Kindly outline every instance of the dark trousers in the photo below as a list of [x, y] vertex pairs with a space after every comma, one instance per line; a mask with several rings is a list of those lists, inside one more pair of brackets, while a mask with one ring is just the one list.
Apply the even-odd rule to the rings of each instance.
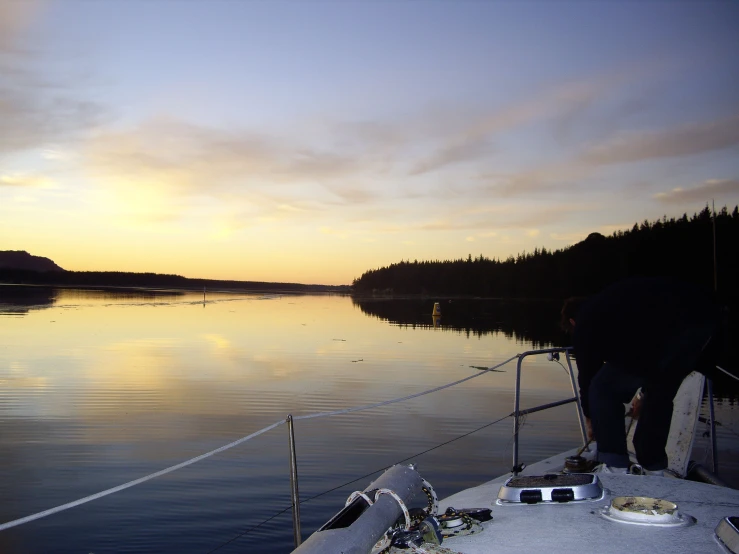
[[642, 388], [644, 396], [634, 438], [634, 447], [638, 462], [646, 469], [654, 471], [667, 468], [668, 461], [665, 449], [669, 433], [673, 410], [673, 400], [684, 378], [694, 370], [702, 370], [711, 366], [714, 349], [708, 348], [715, 326], [706, 324], [690, 327], [677, 335], [663, 350], [660, 361], [651, 371], [639, 373], [624, 364], [606, 362], [592, 380], [590, 386], [590, 411], [594, 434], [598, 444], [598, 460], [608, 465], [618, 467], [628, 467], [630, 463], [627, 451], [624, 412], [624, 404], [630, 402], [638, 388]]

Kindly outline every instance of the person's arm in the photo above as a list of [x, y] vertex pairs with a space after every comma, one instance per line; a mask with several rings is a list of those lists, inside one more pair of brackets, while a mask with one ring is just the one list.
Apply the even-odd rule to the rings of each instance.
[[[578, 369], [578, 381], [580, 392], [580, 398], [583, 414], [585, 418], [586, 431], [588, 440], [592, 440], [595, 438], [590, 417], [589, 388], [592, 378], [596, 370], [592, 369], [597, 366], [589, 359], [583, 360], [583, 356], [578, 356], [576, 352], [576, 362]], [[597, 365], [598, 369], [601, 366]]]
[[575, 358], [578, 370], [578, 381], [580, 392], [580, 397], [583, 413], [586, 418], [590, 419], [589, 389], [590, 383], [597, 372], [603, 364], [602, 356], [599, 355], [594, 338], [589, 330], [581, 327], [576, 327], [573, 343], [575, 352]]
[[590, 418], [586, 417], [585, 420], [586, 430], [586, 434], [588, 441], [591, 441], [595, 439], [594, 431], [593, 430], [592, 423]]
[[578, 355], [576, 359], [578, 370], [578, 381], [580, 392], [580, 396], [581, 404], [584, 416], [589, 419], [590, 418], [589, 387], [593, 377], [602, 365], [602, 361], [596, 361], [596, 359], [591, 359]]

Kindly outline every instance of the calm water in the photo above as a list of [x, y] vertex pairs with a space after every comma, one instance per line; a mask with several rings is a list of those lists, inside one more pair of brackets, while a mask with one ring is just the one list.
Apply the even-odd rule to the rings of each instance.
[[[474, 366], [490, 366], [523, 351], [561, 340], [554, 325], [557, 309], [547, 305], [474, 301], [444, 302], [441, 322], [431, 320], [432, 300], [392, 300], [360, 302], [341, 296], [251, 296], [240, 294], [195, 294], [61, 290], [0, 286], [0, 522], [10, 521], [129, 481], [222, 446], [286, 417], [357, 406], [411, 394], [478, 373]], [[253, 529], [290, 505], [287, 430], [283, 425], [253, 440], [178, 471], [102, 499], [0, 533], [0, 552], [213, 552], [288, 552], [293, 548], [290, 510]], [[424, 454], [420, 453], [495, 421], [512, 411], [515, 364], [507, 365], [504, 372], [487, 374], [448, 390], [365, 412], [295, 422], [301, 499], [308, 499], [366, 475], [363, 479], [304, 503], [301, 508], [304, 537], [333, 515], [352, 491], [364, 488], [380, 469], [404, 459], [413, 461], [442, 497], [510, 470], [512, 421], [508, 419]], [[578, 445], [579, 433], [572, 404], [529, 416], [522, 433], [521, 459], [528, 463]], [[569, 379], [561, 365], [530, 357], [525, 363], [523, 408], [571, 396]], [[722, 463], [736, 482], [739, 417], [735, 404], [724, 399], [718, 406]], [[705, 439], [696, 446], [696, 457], [702, 461]]]

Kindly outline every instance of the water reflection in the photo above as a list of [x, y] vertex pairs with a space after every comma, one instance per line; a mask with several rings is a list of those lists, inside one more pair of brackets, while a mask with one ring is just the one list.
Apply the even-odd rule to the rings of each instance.
[[0, 315], [11, 315], [21, 316], [25, 315], [32, 309], [44, 309], [50, 307], [55, 302], [57, 295], [57, 290], [46, 287], [36, 287], [34, 286], [22, 287], [0, 284]]
[[26, 286], [0, 284], [0, 315], [26, 315], [31, 310], [45, 310], [55, 306], [69, 308], [77, 307], [81, 304], [92, 305], [119, 303], [149, 303], [153, 302], [168, 303], [175, 301], [184, 297], [187, 293], [183, 291], [157, 291], [141, 289], [113, 289], [59, 288], [32, 285]]
[[[431, 327], [462, 332], [469, 336], [482, 336], [499, 333], [518, 342], [530, 342], [536, 349], [566, 343], [566, 338], [558, 326], [559, 311], [562, 304], [558, 301], [542, 301], [499, 299], [448, 299], [412, 298], [381, 298], [353, 297], [351, 301], [365, 313], [397, 325], [422, 328]], [[441, 315], [433, 315], [435, 303], [439, 304]]]

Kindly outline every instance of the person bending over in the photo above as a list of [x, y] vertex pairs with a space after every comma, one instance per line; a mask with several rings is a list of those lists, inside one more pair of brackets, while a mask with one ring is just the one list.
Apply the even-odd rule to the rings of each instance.
[[667, 468], [669, 462], [665, 451], [673, 410], [673, 400], [684, 378], [695, 369], [711, 377], [718, 349], [719, 311], [708, 294], [694, 286], [668, 279], [646, 278], [623, 281], [611, 286], [589, 299], [572, 298], [567, 300], [562, 309], [562, 326], [571, 333], [577, 367], [582, 408], [585, 416], [589, 438], [596, 438], [598, 445], [598, 461], [613, 468], [628, 468], [630, 464], [627, 448], [623, 405], [630, 402], [640, 386], [643, 394], [634, 441], [634, 446], [638, 462], [645, 470], [658, 472]]

